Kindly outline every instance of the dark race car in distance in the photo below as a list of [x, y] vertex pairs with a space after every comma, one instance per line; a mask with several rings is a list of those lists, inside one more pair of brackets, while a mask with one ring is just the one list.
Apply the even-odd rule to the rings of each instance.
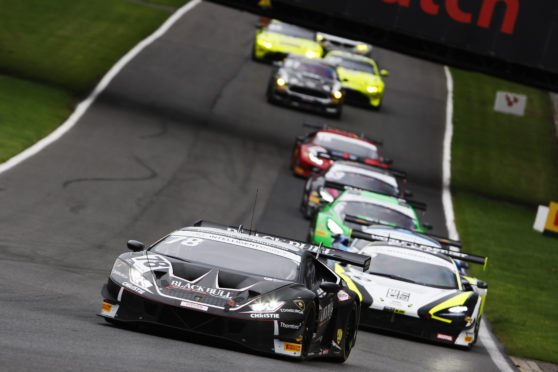
[[333, 361], [344, 362], [355, 344], [360, 311], [359, 297], [348, 288], [343, 280], [316, 257], [367, 267], [369, 257], [334, 249], [327, 249], [270, 235], [209, 223], [202, 221], [167, 235], [147, 249], [138, 241], [128, 241], [128, 247], [135, 252], [123, 253], [116, 259], [107, 283], [102, 289], [103, 301], [100, 315], [113, 324], [137, 323], [148, 324], [223, 338], [257, 351], [302, 359], [314, 357], [325, 357]]
[[304, 136], [297, 137], [294, 146], [291, 158], [291, 167], [295, 175], [304, 177], [308, 177], [314, 172], [318, 172], [326, 169], [332, 164], [335, 159], [341, 159], [357, 161], [367, 164], [381, 167], [388, 169], [388, 165], [391, 161], [382, 157], [378, 148], [381, 141], [364, 137], [351, 132], [310, 123], [304, 123], [305, 127], [319, 128], [319, 130], [313, 131]]
[[412, 195], [408, 190], [403, 191], [400, 187], [400, 182], [406, 182], [406, 174], [402, 172], [369, 165], [352, 161], [337, 160], [325, 171], [313, 174], [307, 179], [300, 208], [304, 216], [309, 219], [325, 204], [332, 203], [345, 189], [359, 189], [400, 198], [404, 197], [408, 197]]
[[342, 86], [334, 67], [320, 59], [311, 59], [294, 55], [290, 55], [283, 61], [274, 62], [277, 66], [272, 73], [268, 83], [267, 98], [270, 103], [276, 103], [319, 112], [323, 114], [339, 118], [342, 112], [343, 97]]

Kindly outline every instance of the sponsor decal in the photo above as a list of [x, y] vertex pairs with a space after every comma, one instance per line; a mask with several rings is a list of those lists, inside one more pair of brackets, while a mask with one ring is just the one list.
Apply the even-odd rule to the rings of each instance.
[[410, 297], [410, 293], [409, 292], [405, 292], [395, 289], [388, 289], [386, 297], [387, 296], [388, 298], [397, 299], [403, 301], [408, 302]]
[[321, 323], [326, 321], [330, 319], [332, 315], [333, 311], [333, 303], [329, 303], [329, 304], [322, 308], [319, 314], [319, 322]]
[[337, 332], [337, 344], [340, 344], [342, 339], [343, 334], [343, 330], [342, 329], [338, 329]]
[[139, 287], [128, 282], [123, 282], [122, 285], [131, 290], [140, 294], [144, 294], [146, 291], [143, 289], [142, 289]]
[[206, 287], [200, 285], [194, 284], [188, 282], [184, 282], [177, 280], [172, 280], [169, 286], [165, 287], [168, 289], [179, 289], [184, 290], [201, 293], [201, 294], [230, 299], [232, 298], [230, 291], [226, 291], [221, 289]]
[[111, 304], [104, 302], [102, 304], [102, 311], [106, 312], [110, 312], [112, 308], [112, 304]]
[[394, 313], [403, 315], [405, 314], [405, 310], [398, 309], [394, 309], [393, 311]]
[[328, 356], [329, 350], [329, 349], [322, 349], [322, 355], [326, 356], [327, 354]]
[[301, 327], [302, 323], [295, 324], [283, 323], [285, 322], [280, 322], [280, 326], [283, 328], [298, 330]]
[[303, 314], [303, 311], [299, 309], [293, 309], [285, 308], [281, 308], [280, 311], [283, 312], [290, 313]]
[[295, 339], [297, 342], [301, 342], [303, 340], [303, 336], [302, 334], [300, 335]]
[[301, 350], [302, 345], [301, 344], [287, 343], [287, 341], [284, 345], [284, 350], [287, 351], [299, 353]]
[[469, 343], [473, 341], [473, 337], [471, 336], [465, 336], [465, 342]]
[[258, 319], [279, 319], [279, 314], [269, 313], [251, 313], [250, 316], [251, 318]]
[[453, 341], [453, 337], [450, 335], [443, 334], [439, 333], [437, 333], [436, 336], [437, 339], [439, 339], [452, 342]]
[[189, 308], [203, 311], [207, 311], [208, 310], [208, 306], [201, 305], [196, 303], [185, 301], [181, 301], [180, 306]]
[[293, 300], [293, 301], [298, 308], [303, 311], [305, 308], [305, 302], [302, 300], [296, 299], [298, 300]]

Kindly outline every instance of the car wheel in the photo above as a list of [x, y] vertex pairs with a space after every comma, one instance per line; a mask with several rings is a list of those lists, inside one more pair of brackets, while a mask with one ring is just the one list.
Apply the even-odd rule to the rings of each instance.
[[273, 89], [271, 83], [271, 81], [268, 85], [267, 91], [266, 92], [267, 102], [271, 104], [275, 104], [276, 103], [276, 99], [274, 98]]
[[334, 362], [341, 363], [345, 362], [347, 360], [356, 341], [358, 327], [357, 324], [358, 315], [357, 313], [358, 309], [357, 305], [354, 301], [347, 322], [343, 331], [344, 333], [342, 336], [342, 341], [340, 346], [342, 351], [340, 356], [333, 359]]
[[335, 118], [340, 118], [342, 113], [342, 108], [340, 105], [335, 112], [329, 115], [332, 117]]
[[301, 359], [307, 359], [310, 346], [311, 346], [313, 336], [316, 326], [316, 306], [314, 302], [312, 302], [307, 312], [304, 323], [303, 339], [302, 344]]

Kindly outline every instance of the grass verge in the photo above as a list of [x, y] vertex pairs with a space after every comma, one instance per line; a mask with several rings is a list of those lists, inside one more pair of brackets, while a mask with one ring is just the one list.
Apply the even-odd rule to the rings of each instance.
[[67, 90], [56, 87], [0, 75], [0, 164], [16, 154], [26, 149], [58, 127], [73, 111], [74, 97]]
[[19, 1], [15, 0], [0, 0], [0, 22], [2, 29], [0, 36], [0, 122], [0, 164], [50, 133], [70, 115], [77, 101], [93, 88], [96, 83], [122, 55], [151, 33], [167, 18], [171, 15], [172, 9], [185, 4], [188, 0], [94, 0], [58, 0], [54, 1], [34, 0]]
[[[457, 226], [466, 251], [489, 256], [487, 272], [472, 265], [472, 273], [489, 283], [489, 293], [485, 310], [496, 334], [512, 355], [558, 363], [558, 338], [558, 319], [555, 315], [558, 299], [555, 294], [558, 283], [558, 240], [543, 236], [532, 229], [537, 204], [547, 204], [551, 200], [558, 201], [558, 144], [552, 119], [552, 111], [547, 92], [475, 73], [452, 69], [454, 81], [454, 135], [452, 143], [452, 187]], [[526, 115], [522, 117], [493, 112], [496, 90], [525, 94], [528, 98]]]

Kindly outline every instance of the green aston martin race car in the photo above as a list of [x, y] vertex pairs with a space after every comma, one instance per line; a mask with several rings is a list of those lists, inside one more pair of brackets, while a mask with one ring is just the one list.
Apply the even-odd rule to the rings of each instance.
[[346, 95], [345, 100], [350, 103], [358, 104], [379, 109], [382, 103], [383, 96], [385, 85], [381, 76], [389, 76], [389, 71], [382, 69], [381, 71], [373, 59], [360, 55], [338, 50], [335, 50], [328, 53], [325, 57], [326, 60], [337, 67], [337, 71]]
[[308, 58], [320, 58], [323, 54], [323, 48], [316, 40], [316, 32], [293, 25], [281, 22], [277, 20], [272, 20], [268, 22], [261, 22], [256, 33], [252, 54], [252, 59], [260, 61], [270, 61], [282, 59], [288, 54], [298, 54], [306, 56]]
[[309, 241], [315, 244], [322, 244], [328, 247], [332, 246], [335, 236], [350, 235], [352, 229], [375, 223], [408, 229], [419, 232], [425, 232], [426, 227], [420, 224], [414, 209], [406, 200], [395, 197], [362, 190], [345, 190], [333, 203], [324, 207], [315, 217], [313, 226], [309, 232]]

